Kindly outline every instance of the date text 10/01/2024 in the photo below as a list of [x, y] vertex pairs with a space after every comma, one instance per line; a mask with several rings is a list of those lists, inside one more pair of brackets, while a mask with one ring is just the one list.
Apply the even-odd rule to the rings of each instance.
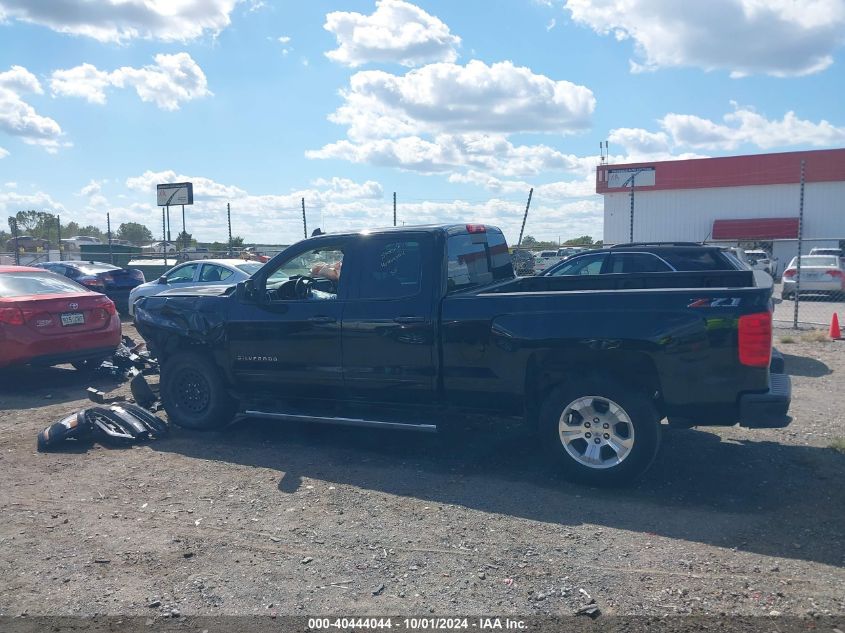
[[390, 629], [394, 628], [408, 630], [466, 630], [470, 629], [485, 630], [526, 630], [526, 625], [524, 621], [516, 619], [492, 617], [468, 618], [444, 618], [440, 617], [400, 618], [380, 617], [358, 618], [309, 618], [308, 625], [309, 630], [334, 629], [344, 630], [351, 629]]

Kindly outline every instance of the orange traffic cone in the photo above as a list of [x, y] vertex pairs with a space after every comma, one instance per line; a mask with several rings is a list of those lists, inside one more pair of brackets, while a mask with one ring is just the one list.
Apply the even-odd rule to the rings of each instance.
[[830, 326], [829, 333], [830, 338], [835, 340], [841, 338], [840, 326], [839, 324], [838, 315], [835, 311], [832, 317]]

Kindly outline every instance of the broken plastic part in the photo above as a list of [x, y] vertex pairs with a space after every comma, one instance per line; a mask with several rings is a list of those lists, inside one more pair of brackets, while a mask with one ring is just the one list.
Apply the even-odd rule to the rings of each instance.
[[149, 386], [143, 375], [139, 373], [132, 378], [130, 382], [130, 388], [132, 395], [136, 402], [141, 407], [150, 407], [156, 400], [155, 394]]
[[69, 415], [41, 431], [38, 435], [37, 440], [37, 449], [42, 452], [54, 447], [69, 438], [78, 437], [87, 433], [88, 429], [82, 417], [82, 412]]

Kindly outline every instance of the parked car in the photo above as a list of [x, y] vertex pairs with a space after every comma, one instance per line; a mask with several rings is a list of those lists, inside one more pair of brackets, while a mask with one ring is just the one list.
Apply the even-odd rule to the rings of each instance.
[[1, 266], [0, 271], [0, 367], [28, 364], [37, 365], [53, 365], [71, 362], [78, 370], [96, 367], [105, 358], [113, 354], [121, 339], [121, 326], [114, 304], [108, 297], [88, 289], [66, 278], [40, 268], [16, 266]]
[[119, 311], [125, 313], [128, 309], [130, 291], [145, 281], [143, 271], [136, 269], [124, 269], [110, 264], [92, 261], [62, 261], [58, 262], [46, 262], [38, 264], [36, 266], [67, 277], [92, 290], [103, 293], [113, 301]]
[[150, 254], [175, 254], [177, 251], [177, 247], [173, 243], [165, 242], [155, 242], [141, 247], [142, 252]]
[[776, 266], [775, 261], [765, 250], [745, 250], [744, 253], [746, 260], [752, 269], [759, 270], [766, 272], [774, 277], [776, 272], [775, 268]]
[[6, 250], [10, 252], [21, 250], [34, 252], [39, 250], [44, 251], [49, 250], [51, 245], [48, 240], [31, 236], [25, 235], [9, 239], [6, 243]]
[[130, 293], [128, 301], [129, 316], [134, 316], [134, 306], [136, 301], [142, 297], [152, 296], [173, 288], [221, 284], [228, 286], [237, 283], [246, 279], [262, 267], [262, 263], [245, 261], [240, 259], [211, 259], [200, 262], [188, 262], [176, 266], [157, 279], [137, 286]]
[[98, 238], [93, 236], [80, 236], [82, 235], [61, 239], [62, 244], [71, 249], [78, 250], [81, 245], [99, 245], [103, 242]]
[[[538, 430], [541, 443], [569, 475], [594, 484], [624, 483], [646, 470], [657, 454], [663, 417], [680, 426], [741, 424], [750, 427], [782, 427], [789, 423], [790, 379], [780, 362], [772, 363], [772, 278], [746, 270], [701, 270], [668, 274], [640, 273], [612, 275], [515, 277], [504, 234], [495, 227], [472, 224], [402, 228], [322, 235], [292, 245], [235, 288], [186, 288], [137, 300], [136, 327], [163, 365], [160, 386], [163, 405], [171, 422], [190, 429], [213, 429], [230, 423], [237, 413], [281, 421], [309, 421], [430, 432], [441, 430], [473, 413], [493, 423], [520, 417]], [[711, 263], [721, 251], [698, 247], [690, 256]], [[627, 253], [613, 250], [603, 257], [625, 257]]]
[[[837, 300], [845, 298], [845, 268], [840, 258], [834, 255], [803, 255], [800, 260], [801, 267], [800, 282], [800, 294], [826, 294]], [[783, 273], [781, 298], [786, 299], [794, 299], [798, 288], [799, 275], [798, 270], [798, 257], [794, 257]]]
[[178, 258], [183, 261], [202, 259], [207, 259], [211, 258], [211, 254], [208, 248], [204, 247], [188, 247], [187, 249], [179, 250], [177, 254]]
[[632, 273], [696, 271], [737, 270], [743, 268], [740, 263], [726, 255], [720, 247], [703, 245], [692, 243], [632, 243], [618, 245], [608, 248], [589, 251], [570, 257], [544, 272], [543, 276], [595, 275], [617, 273]]
[[837, 248], [829, 248], [815, 247], [817, 248], [812, 248], [809, 254], [812, 255], [830, 255], [838, 257], [843, 266], [845, 266], [845, 252], [843, 252], [843, 249]]

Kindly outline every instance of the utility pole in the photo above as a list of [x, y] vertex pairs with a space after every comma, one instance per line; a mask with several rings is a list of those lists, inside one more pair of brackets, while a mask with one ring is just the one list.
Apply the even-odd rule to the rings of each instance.
[[635, 178], [638, 172], [634, 172], [631, 177], [630, 210], [629, 242], [634, 243], [634, 221], [635, 199]]
[[396, 192], [393, 192], [393, 226], [396, 227], [397, 225], [397, 203]]
[[186, 228], [185, 215], [185, 204], [181, 205], [182, 209], [182, 224], [183, 230], [182, 228], [183, 242], [183, 252], [186, 252], [188, 247]]
[[167, 266], [167, 243], [166, 218], [165, 213], [166, 215], [165, 207], [162, 207], [162, 221], [163, 243], [162, 247], [164, 255], [164, 265]]
[[801, 281], [802, 259], [803, 229], [804, 201], [805, 177], [805, 161], [801, 159], [800, 184], [799, 211], [798, 237], [798, 255], [797, 260], [796, 283], [794, 298], [793, 328], [798, 329], [799, 310]]
[[231, 258], [232, 254], [232, 239], [231, 220], [231, 216], [230, 203], [227, 203], [227, 212], [228, 234], [228, 254]]
[[61, 239], [61, 225], [60, 216], [57, 215], [56, 221], [57, 225], [57, 235], [59, 254], [59, 261], [63, 261], [63, 255]]
[[110, 220], [110, 213], [107, 212], [107, 233], [110, 263], [114, 266], [114, 261], [112, 243], [112, 238]]
[[305, 203], [304, 197], [301, 199], [302, 211], [303, 226], [304, 232], [304, 236], [307, 240], [308, 237], [307, 226], [306, 218]]
[[533, 187], [529, 190], [529, 194], [525, 210], [522, 224], [517, 245], [518, 248], [521, 244], [523, 236], [525, 226], [529, 209], [533, 193]]

